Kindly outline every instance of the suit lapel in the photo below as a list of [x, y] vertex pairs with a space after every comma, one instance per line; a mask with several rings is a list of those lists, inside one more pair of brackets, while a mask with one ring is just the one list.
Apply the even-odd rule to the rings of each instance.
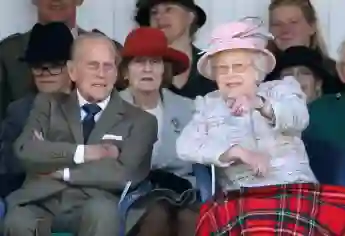
[[79, 103], [77, 97], [77, 93], [75, 89], [68, 98], [65, 103], [62, 104], [62, 109], [67, 120], [72, 133], [77, 143], [84, 143], [82, 132], [82, 128], [80, 110]]
[[95, 127], [91, 133], [88, 141], [89, 143], [93, 143], [97, 142], [102, 139], [103, 136], [114, 126], [121, 121], [125, 112], [124, 104], [117, 91], [114, 90], [111, 95], [111, 99], [110, 99], [109, 103], [96, 123]]

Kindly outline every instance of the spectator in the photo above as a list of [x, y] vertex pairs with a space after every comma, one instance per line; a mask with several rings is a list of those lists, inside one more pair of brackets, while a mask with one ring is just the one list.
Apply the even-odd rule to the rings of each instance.
[[66, 64], [70, 57], [70, 51], [73, 41], [73, 37], [67, 26], [62, 23], [51, 23], [44, 25], [37, 23], [32, 29], [26, 52], [22, 60], [26, 62], [31, 70], [34, 78], [32, 93], [10, 104], [7, 110], [7, 114], [2, 123], [0, 138], [2, 145], [0, 153], [1, 163], [0, 167], [1, 173], [0, 183], [1, 196], [3, 197], [20, 187], [25, 173], [13, 151], [12, 146], [21, 133], [28, 117], [34, 101], [37, 92], [53, 93], [54, 92], [64, 92], [69, 93], [72, 87], [72, 83], [67, 72]]
[[[31, 89], [32, 73], [26, 63], [17, 60], [24, 55], [30, 36], [32, 30], [25, 33], [18, 33], [11, 35], [0, 42], [0, 121], [2, 120], [9, 103], [22, 97], [29, 93]], [[77, 7], [82, 5], [83, 0], [55, 1], [57, 0], [32, 0], [32, 2], [37, 8], [37, 18], [39, 23], [44, 24], [52, 22], [63, 22], [69, 27], [74, 38], [81, 34], [87, 32], [76, 25], [76, 15]]]
[[199, 6], [195, 4], [193, 0], [179, 0], [175, 1], [163, 0], [137, 0], [137, 6], [135, 20], [140, 26], [151, 26], [162, 30], [165, 34], [168, 40], [170, 47], [183, 52], [188, 55], [190, 62], [190, 67], [182, 74], [175, 76], [169, 88], [173, 92], [182, 96], [194, 99], [197, 95], [204, 95], [216, 89], [215, 83], [205, 78], [198, 73], [196, 66], [197, 62], [201, 55], [201, 50], [193, 45], [193, 40], [196, 33], [206, 22], [206, 14]]
[[[310, 160], [311, 166], [315, 174], [321, 183], [345, 186], [344, 164], [345, 162], [345, 134], [344, 129], [345, 109], [345, 97], [343, 92], [338, 94], [327, 94], [309, 104], [310, 121], [308, 127], [303, 133], [303, 138]], [[337, 63], [337, 71], [342, 81], [345, 81], [344, 64], [345, 52], [344, 47], [345, 43], [342, 43], [338, 62]], [[325, 165], [328, 168], [325, 170]]]
[[[121, 194], [130, 180], [131, 187], [136, 188], [141, 181], [148, 177], [150, 170], [153, 144], [157, 139], [157, 122], [153, 116], [123, 101], [114, 89], [117, 73], [116, 51], [111, 40], [103, 35], [90, 33], [79, 37], [73, 44], [71, 59], [67, 64], [69, 76], [77, 88], [69, 94], [59, 93], [50, 95], [41, 94], [36, 97], [33, 107], [24, 130], [16, 142], [15, 149], [19, 159], [28, 174], [22, 187], [7, 197], [8, 210], [4, 223], [5, 235], [33, 236], [42, 229], [48, 229], [60, 226], [76, 235], [91, 236], [97, 235], [108, 236], [118, 235], [120, 221], [117, 208]], [[133, 224], [138, 219], [129, 213], [127, 219], [129, 224]], [[60, 219], [60, 224], [54, 225], [55, 219]]]
[[[319, 23], [317, 18], [317, 14], [310, 0], [272, 0], [269, 9], [269, 26], [271, 32], [275, 38], [274, 42], [272, 41], [269, 46], [269, 48], [277, 57], [283, 51], [292, 46], [305, 46], [317, 51], [322, 55], [324, 67], [328, 70], [331, 75], [329, 83], [334, 84], [337, 89], [337, 92], [342, 91], [345, 87], [337, 75], [335, 65], [335, 61], [330, 58], [327, 51], [325, 43], [318, 25]], [[267, 80], [271, 80], [275, 79], [272, 75], [268, 75]]]
[[332, 77], [328, 70], [325, 69], [322, 63], [322, 57], [318, 51], [309, 48], [304, 46], [295, 46], [287, 49], [277, 58], [277, 64], [275, 69], [272, 73], [278, 78], [282, 78], [282, 79], [286, 76], [291, 76], [295, 77], [300, 84], [303, 91], [307, 96], [307, 103], [311, 102], [318, 98], [323, 94], [331, 94], [335, 93], [338, 89], [333, 85], [329, 83], [333, 80], [329, 79]]
[[[123, 77], [129, 82], [129, 87], [120, 93], [120, 96], [127, 101], [154, 115], [158, 121], [158, 140], [155, 145], [152, 157], [152, 164], [151, 181], [159, 188], [165, 188], [170, 189], [179, 194], [194, 187], [196, 182], [195, 177], [191, 174], [193, 173], [192, 164], [179, 160], [176, 153], [175, 146], [176, 140], [183, 128], [192, 117], [193, 105], [192, 101], [175, 94], [165, 88], [171, 83], [172, 76], [180, 74], [187, 70], [189, 66], [189, 60], [187, 55], [168, 47], [168, 43], [166, 37], [160, 30], [146, 27], [142, 27], [135, 30], [129, 34], [126, 40], [124, 49], [122, 54], [124, 59], [121, 66]], [[169, 235], [174, 229], [171, 221], [173, 213], [177, 212], [176, 218], [178, 235], [183, 236], [187, 236], [194, 235], [197, 212], [185, 207], [174, 207], [164, 201], [153, 205], [143, 221], [139, 236]]]
[[219, 182], [225, 192], [243, 187], [255, 187], [290, 183], [317, 182], [311, 170], [303, 143], [300, 138], [302, 132], [308, 124], [309, 117], [304, 95], [297, 81], [292, 77], [286, 77], [282, 80], [261, 83], [267, 73], [272, 71], [275, 65], [275, 59], [272, 53], [266, 49], [267, 35], [260, 26], [252, 22], [242, 21], [222, 25], [216, 28], [213, 33], [209, 50], [200, 60], [198, 64], [199, 72], [210, 79], [216, 80], [220, 89], [207, 95], [196, 99], [196, 112], [191, 122], [185, 127], [177, 141], [177, 153], [182, 160], [206, 164], [213, 164], [219, 167]]

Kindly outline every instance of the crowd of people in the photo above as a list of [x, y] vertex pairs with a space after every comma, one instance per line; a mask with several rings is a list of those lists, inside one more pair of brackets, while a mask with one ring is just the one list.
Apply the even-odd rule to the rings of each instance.
[[138, 26], [129, 33], [123, 46], [96, 29], [90, 32], [80, 29], [76, 21], [76, 10], [84, 0], [37, 0], [33, 1], [37, 8], [38, 21], [29, 32], [12, 35], [0, 41], [0, 193], [6, 204], [6, 214], [2, 220], [4, 236], [45, 236], [47, 232], [68, 232], [82, 236], [110, 236], [119, 235], [121, 221], [117, 208], [124, 192], [135, 191], [142, 182], [150, 182], [153, 189], [171, 190], [179, 196], [189, 190], [196, 196], [180, 205], [180, 200], [148, 194], [143, 203], [130, 209], [126, 219], [126, 232], [131, 235], [144, 236], [195, 236], [202, 198], [195, 167], [205, 167], [205, 174], [211, 178], [215, 167], [217, 188], [222, 192], [231, 192], [246, 188], [295, 184], [320, 184], [345, 185], [345, 132], [340, 124], [345, 118], [345, 64], [345, 44], [340, 45], [340, 59], [336, 62], [329, 57], [319, 29], [316, 12], [309, 0], [272, 0], [269, 6], [269, 31], [265, 30], [262, 20], [253, 16], [217, 26], [210, 37], [209, 49], [202, 51], [193, 44], [194, 36], [207, 20], [206, 12], [192, 0], [137, 0], [134, 20]]

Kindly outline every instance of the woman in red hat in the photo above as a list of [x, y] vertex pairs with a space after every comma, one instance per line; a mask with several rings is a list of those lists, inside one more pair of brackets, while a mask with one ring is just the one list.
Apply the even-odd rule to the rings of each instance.
[[197, 70], [196, 64], [201, 55], [200, 54], [201, 50], [193, 45], [194, 34], [206, 23], [206, 12], [192, 0], [137, 0], [135, 20], [139, 26], [149, 26], [162, 30], [166, 36], [170, 47], [184, 52], [188, 55], [190, 62], [190, 66], [184, 73], [174, 76], [172, 83], [169, 87], [170, 90], [179, 95], [193, 99], [199, 95], [203, 96], [212, 91], [217, 90], [215, 83], [200, 75]]
[[[189, 68], [189, 59], [184, 53], [168, 47], [168, 41], [162, 31], [154, 28], [142, 27], [133, 31], [127, 36], [122, 53], [122, 61], [120, 67], [120, 72], [125, 80], [128, 84], [128, 88], [120, 92], [120, 96], [126, 101], [141, 108], [155, 116], [158, 122], [158, 139], [153, 149], [151, 162], [152, 170], [150, 177], [151, 182], [159, 189], [166, 189], [173, 190], [180, 199], [180, 194], [186, 192], [194, 192], [196, 179], [192, 174], [192, 164], [179, 160], [177, 157], [175, 146], [177, 138], [184, 127], [192, 117], [193, 109], [193, 102], [189, 99], [185, 98], [174, 93], [164, 87], [170, 84], [173, 76], [183, 73]], [[197, 215], [197, 211], [190, 210], [186, 205], [194, 204], [196, 196], [182, 206], [180, 200], [175, 202], [175, 197], [168, 205], [167, 201], [158, 201], [149, 208], [149, 213], [145, 218], [141, 226], [139, 235], [158, 236], [170, 235], [170, 230], [172, 223], [178, 223], [178, 235], [185, 236], [194, 235], [195, 226], [195, 222]]]

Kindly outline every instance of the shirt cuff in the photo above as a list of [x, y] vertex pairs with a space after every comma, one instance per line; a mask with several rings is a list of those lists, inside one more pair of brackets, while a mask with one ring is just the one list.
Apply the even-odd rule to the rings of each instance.
[[84, 145], [78, 145], [76, 149], [76, 151], [74, 155], [73, 159], [76, 164], [81, 164], [85, 162], [84, 157], [84, 149], [85, 149]]
[[63, 180], [67, 182], [68, 181], [70, 180], [70, 172], [69, 168], [64, 168], [63, 171]]

